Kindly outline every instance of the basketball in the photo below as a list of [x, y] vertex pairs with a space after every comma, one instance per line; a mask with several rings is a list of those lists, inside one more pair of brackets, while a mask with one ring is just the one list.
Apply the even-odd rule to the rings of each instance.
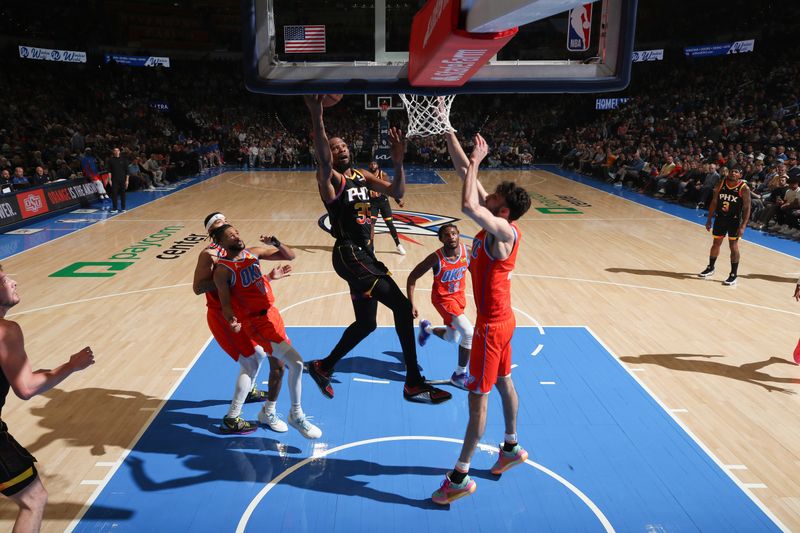
[[334, 105], [338, 103], [342, 99], [343, 95], [341, 94], [325, 94], [322, 100], [323, 107], [329, 107]]

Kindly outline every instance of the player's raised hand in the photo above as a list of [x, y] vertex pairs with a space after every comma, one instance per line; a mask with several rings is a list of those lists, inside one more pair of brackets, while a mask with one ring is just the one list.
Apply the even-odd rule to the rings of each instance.
[[323, 99], [325, 95], [321, 94], [315, 95], [304, 95], [304, 101], [311, 112], [317, 111], [321, 112], [323, 107], [322, 105]]
[[269, 276], [270, 280], [275, 280], [290, 276], [292, 271], [292, 266], [289, 264], [276, 267], [270, 271]]
[[402, 131], [396, 127], [391, 127], [389, 130], [389, 136], [391, 151], [391, 156], [395, 165], [402, 163], [406, 149], [406, 139]]
[[474, 147], [470, 159], [477, 164], [479, 164], [485, 158], [488, 153], [488, 145], [485, 140], [480, 134], [476, 134], [474, 138]]
[[72, 355], [71, 355], [69, 363], [75, 370], [82, 370], [95, 363], [93, 352], [91, 348], [87, 346], [80, 351]]

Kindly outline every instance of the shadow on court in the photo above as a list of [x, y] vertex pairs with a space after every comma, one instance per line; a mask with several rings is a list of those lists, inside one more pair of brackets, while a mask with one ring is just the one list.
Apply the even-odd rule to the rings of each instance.
[[644, 276], [665, 277], [675, 279], [693, 279], [698, 280], [703, 279], [698, 277], [697, 273], [687, 273], [668, 271], [643, 269], [621, 268], [614, 267], [616, 268], [607, 268], [606, 271], [612, 273], [625, 273]]
[[751, 273], [749, 274], [741, 274], [737, 277], [745, 279], [754, 279], [766, 281], [780, 283], [795, 284], [798, 278], [792, 277], [787, 277], [774, 275], [764, 274]]
[[789, 394], [797, 394], [792, 390], [772, 385], [768, 383], [791, 384], [800, 384], [800, 379], [776, 377], [761, 370], [766, 367], [775, 364], [784, 364], [796, 366], [794, 362], [780, 357], [772, 357], [764, 361], [743, 364], [738, 366], [718, 362], [710, 359], [726, 357], [722, 355], [692, 354], [644, 354], [639, 356], [626, 356], [620, 357], [621, 361], [631, 364], [651, 364], [674, 370], [709, 374], [737, 380], [760, 386], [770, 392], [779, 392]]
[[328, 253], [332, 253], [333, 249], [333, 246], [306, 245], [296, 244], [289, 244], [293, 249], [307, 252], [312, 253], [319, 251], [327, 252]]
[[336, 365], [335, 373], [339, 373], [360, 374], [369, 376], [379, 379], [401, 382], [405, 382], [405, 364], [402, 352], [390, 351], [385, 351], [382, 353], [397, 360], [397, 362], [393, 362], [362, 356], [347, 356]]

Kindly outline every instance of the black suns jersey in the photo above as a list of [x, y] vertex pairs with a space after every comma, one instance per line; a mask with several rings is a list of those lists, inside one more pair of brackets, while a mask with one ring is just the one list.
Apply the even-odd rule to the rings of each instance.
[[371, 225], [370, 210], [370, 192], [365, 177], [357, 170], [353, 170], [351, 176], [343, 176], [336, 195], [335, 199], [326, 205], [331, 225], [331, 233], [338, 240], [348, 241], [360, 246], [367, 246], [370, 240], [370, 229]]
[[717, 192], [717, 202], [715, 214], [717, 217], [740, 218], [743, 207], [743, 189], [747, 186], [745, 181], [739, 181], [734, 187], [728, 187], [727, 180], [723, 180]]

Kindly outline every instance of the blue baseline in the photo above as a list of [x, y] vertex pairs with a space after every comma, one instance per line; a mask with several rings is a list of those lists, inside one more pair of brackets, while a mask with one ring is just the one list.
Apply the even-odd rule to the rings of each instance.
[[[533, 168], [546, 171], [582, 184], [657, 210], [697, 224], [704, 228], [708, 211], [686, 207], [656, 198], [622, 187], [618, 187], [578, 173], [560, 168], [557, 164], [548, 164], [546, 165], [537, 165]], [[747, 228], [744, 235], [743, 240], [755, 243], [765, 247], [800, 259], [800, 242], [753, 229]], [[702, 253], [699, 261], [703, 261]]]
[[[429, 498], [457, 457], [467, 418], [466, 393], [452, 388], [454, 400], [434, 407], [402, 401], [403, 367], [399, 344], [393, 328], [380, 327], [336, 367], [334, 400], [323, 399], [310, 379], [304, 378], [303, 408], [324, 431], [320, 441], [305, 440], [292, 428], [282, 435], [263, 429], [246, 436], [222, 436], [217, 427], [226, 410], [238, 368], [213, 341], [198, 359], [76, 527], [76, 531], [181, 531], [204, 532], [235, 531], [250, 503], [272, 479], [315, 454], [317, 458], [295, 469], [255, 503], [244, 525], [244, 531], [473, 531], [606, 531], [597, 514], [565, 484], [542, 470], [522, 464], [499, 478], [488, 472], [496, 456], [486, 451], [477, 451], [470, 472], [479, 485], [476, 493], [445, 508], [434, 505]], [[532, 460], [576, 486], [617, 531], [780, 531], [776, 525], [585, 328], [544, 328], [519, 327], [512, 342], [517, 365], [513, 373], [520, 400], [518, 433]], [[344, 329], [337, 327], [293, 327], [288, 330], [298, 350], [308, 358], [327, 353]], [[419, 361], [429, 379], [448, 378], [456, 362], [456, 347], [433, 338], [419, 352]], [[491, 393], [485, 443], [501, 442], [504, 430], [498, 393]], [[259, 405], [245, 405], [243, 416], [254, 420]], [[287, 412], [286, 390], [278, 401], [279, 412]], [[537, 356], [528, 355], [541, 343], [543, 347]], [[340, 446], [346, 447], [333, 453], [324, 452]]]

